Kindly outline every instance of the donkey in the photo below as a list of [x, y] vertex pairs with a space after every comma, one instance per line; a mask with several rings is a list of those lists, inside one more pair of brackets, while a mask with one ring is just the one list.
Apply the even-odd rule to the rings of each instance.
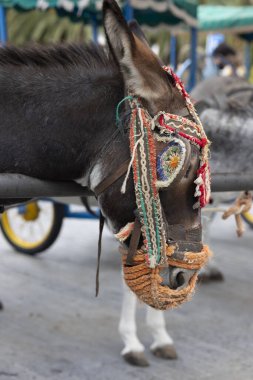
[[[162, 111], [179, 115], [185, 112], [185, 101], [176, 87], [174, 78], [163, 69], [159, 61], [140, 34], [132, 32], [126, 22], [115, 0], [103, 0], [103, 22], [109, 50], [93, 45], [82, 47], [73, 45], [18, 49], [11, 47], [6, 47], [0, 50], [0, 130], [1, 146], [0, 173], [17, 173], [48, 180], [74, 180], [94, 191], [110, 177], [114, 174], [114, 181], [99, 193], [98, 200], [100, 208], [112, 231], [117, 234], [130, 222], [136, 220], [136, 202], [133, 177], [131, 172], [123, 194], [121, 190], [124, 179], [122, 175], [115, 175], [124, 162], [129, 161], [129, 136], [130, 106], [128, 102], [122, 102], [130, 92], [138, 97], [151, 117]], [[184, 257], [184, 252], [197, 253], [202, 250], [200, 212], [199, 208], [193, 207], [196, 203], [196, 186], [194, 182], [198, 176], [200, 157], [200, 148], [177, 135], [177, 140], [186, 147], [187, 163], [178, 180], [159, 193], [166, 228], [164, 236], [167, 245], [172, 242], [179, 249], [178, 254]], [[175, 290], [183, 297], [196, 279], [197, 269], [189, 270], [175, 264], [160, 273], [161, 286], [171, 293]], [[155, 340], [152, 348], [156, 355], [174, 355], [172, 343], [162, 324], [162, 314], [154, 314], [150, 311]], [[121, 333], [127, 338], [130, 329], [131, 339], [124, 353], [131, 358], [131, 353], [142, 352], [143, 346], [134, 340], [131, 321], [127, 320], [128, 310], [123, 310], [124, 320], [129, 324], [122, 324]], [[116, 111], [121, 103], [120, 129], [116, 125]], [[145, 240], [139, 237], [139, 248]], [[124, 243], [131, 247], [131, 240]], [[160, 315], [158, 324], [154, 321]], [[1, 200], [3, 205], [7, 200]]]
[[[72, 45], [67, 46], [35, 47], [21, 49], [6, 47], [0, 50], [0, 137], [2, 142], [0, 166], [0, 173], [18, 173], [42, 179], [65, 180], [75, 180], [94, 191], [107, 177], [118, 170], [120, 165], [129, 159], [129, 147], [128, 130], [130, 114], [130, 106], [126, 101], [120, 109], [121, 128], [116, 128], [115, 113], [122, 99], [130, 92], [138, 97], [150, 115], [154, 116], [160, 111], [170, 112], [176, 114], [185, 109], [185, 101], [175, 86], [173, 78], [161, 67], [160, 62], [140, 36], [134, 34], [125, 21], [117, 2], [113, 0], [103, 0], [103, 23], [109, 49], [92, 45], [84, 47]], [[167, 189], [161, 192], [160, 197], [166, 224], [170, 226], [180, 225], [183, 230], [189, 232], [187, 239], [181, 241], [183, 246], [191, 252], [193, 246], [202, 247], [200, 229], [200, 210], [192, 207], [196, 201], [194, 194], [196, 186], [194, 182], [199, 164], [199, 150], [188, 142], [189, 158], [183, 177]], [[98, 196], [99, 205], [113, 232], [117, 233], [129, 222], [135, 220], [136, 201], [132, 173], [129, 178], [124, 195], [120, 190], [123, 182], [122, 175], [116, 177], [113, 183], [102, 191]], [[176, 266], [164, 274], [164, 286], [174, 289], [182, 289], [187, 287], [197, 270], [180, 270]], [[173, 238], [169, 231], [165, 237], [167, 241], [178, 241]], [[138, 242], [142, 245], [142, 239]]]
[[[213, 172], [231, 172], [252, 171], [253, 153], [251, 146], [253, 139], [253, 86], [246, 82], [244, 79], [232, 77], [216, 77], [205, 80], [195, 87], [191, 94], [196, 103], [197, 108], [201, 119], [204, 124], [208, 136], [212, 142], [211, 149], [211, 157], [210, 164]], [[133, 365], [142, 366], [148, 366], [149, 364], [144, 353], [145, 348], [138, 338], [135, 317], [137, 302], [136, 296], [123, 284], [123, 298], [121, 316], [119, 326], [119, 331], [124, 344], [122, 355], [127, 362]], [[164, 315], [162, 311], [152, 309], [147, 306], [146, 319], [146, 323], [153, 338], [153, 342], [150, 347], [151, 350], [155, 355], [165, 359], [177, 359], [177, 354], [173, 340], [167, 330]], [[199, 278], [222, 279], [222, 274], [214, 264], [210, 266], [208, 264], [203, 275], [200, 273]], [[220, 193], [218, 194], [212, 194], [212, 207], [234, 196], [229, 193]], [[204, 225], [204, 240], [209, 239], [209, 231], [211, 226], [212, 212], [203, 217], [208, 220]]]
[[213, 172], [230, 172], [251, 171], [252, 167], [253, 154], [251, 149], [249, 149], [249, 143], [252, 138], [253, 96], [253, 86], [243, 79], [236, 77], [213, 77], [202, 82], [194, 88], [191, 94], [196, 104], [201, 119], [205, 124], [205, 129], [208, 136], [212, 141], [210, 166]]
[[[192, 94], [198, 108], [201, 119], [205, 124], [207, 133], [212, 142], [210, 166], [214, 172], [252, 172], [253, 155], [249, 145], [253, 138], [253, 87], [244, 78], [233, 77], [217, 77], [208, 79], [202, 82], [193, 89]], [[223, 279], [223, 275], [212, 260], [200, 274], [201, 281], [217, 280]], [[236, 198], [236, 194], [227, 193], [212, 194], [212, 203], [211, 207], [217, 206], [222, 202]], [[204, 232], [206, 242], [210, 243], [210, 234], [211, 222], [215, 213], [209, 212], [207, 207], [204, 221], [205, 225]]]

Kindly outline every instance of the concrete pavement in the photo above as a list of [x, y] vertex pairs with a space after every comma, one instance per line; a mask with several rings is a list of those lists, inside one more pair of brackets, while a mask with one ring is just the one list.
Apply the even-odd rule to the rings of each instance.
[[140, 305], [138, 313], [139, 337], [148, 349], [146, 354], [152, 366], [142, 369], [129, 366], [121, 359], [120, 352], [123, 347], [117, 331], [121, 304], [121, 288], [120, 259], [117, 249], [117, 244], [108, 231], [104, 234], [100, 281], [100, 294], [98, 298], [94, 298], [98, 225], [97, 221], [86, 221], [66, 220], [60, 237], [52, 248], [39, 256], [32, 258], [13, 253], [12, 249], [0, 235], [0, 298], [4, 305], [4, 309], [0, 314], [0, 380], [40, 380], [44, 379], [61, 380], [151, 380], [253, 380], [253, 230], [247, 229], [243, 238], [238, 239], [235, 233], [234, 220], [222, 221], [218, 215], [214, 220], [212, 233], [213, 241], [212, 249], [216, 252], [217, 261], [225, 274], [226, 282], [199, 286], [192, 301], [176, 310], [166, 312], [166, 318], [169, 331], [175, 342], [179, 358], [175, 361], [167, 361], [153, 357], [148, 350], [151, 338], [143, 322], [145, 315], [145, 307]]

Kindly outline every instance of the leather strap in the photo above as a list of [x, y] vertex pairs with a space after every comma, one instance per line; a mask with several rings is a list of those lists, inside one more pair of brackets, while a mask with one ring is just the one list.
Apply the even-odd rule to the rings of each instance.
[[97, 197], [102, 193], [115, 182], [126, 173], [130, 162], [130, 159], [124, 161], [116, 170], [103, 180], [100, 183], [100, 184], [95, 187], [94, 192]]
[[82, 203], [85, 207], [89, 214], [93, 215], [94, 217], [98, 217], [97, 213], [94, 211], [93, 211], [91, 207], [87, 196], [83, 197], [80, 198]]
[[99, 231], [98, 248], [97, 264], [96, 279], [96, 297], [98, 296], [99, 290], [99, 278], [100, 262], [101, 254], [102, 236], [104, 226], [105, 218], [102, 213], [101, 211], [100, 213]]
[[129, 266], [133, 265], [133, 259], [136, 253], [140, 239], [141, 235], [141, 225], [139, 219], [136, 217], [135, 219], [134, 226], [131, 237], [128, 253], [126, 261], [126, 265], [130, 265]]

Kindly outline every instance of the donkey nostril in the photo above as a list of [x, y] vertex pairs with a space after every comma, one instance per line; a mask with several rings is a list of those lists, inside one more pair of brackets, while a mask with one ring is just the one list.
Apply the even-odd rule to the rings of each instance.
[[177, 289], [185, 284], [186, 280], [185, 275], [185, 273], [181, 271], [180, 272], [174, 273], [172, 273], [172, 275], [170, 279], [170, 284], [172, 289]]
[[183, 289], [183, 288], [188, 286], [190, 280], [196, 271], [192, 270], [188, 270], [180, 268], [173, 268], [169, 267], [171, 268], [165, 268], [160, 271], [160, 276], [161, 276], [163, 280], [161, 284], [163, 286], [167, 286], [174, 290], [179, 289]]
[[181, 287], [183, 284], [184, 286], [185, 280], [184, 272], [179, 272], [176, 276], [175, 281], [176, 286], [177, 284], [176, 288]]
[[182, 289], [188, 286], [190, 280], [195, 272], [196, 271], [177, 268], [173, 268], [170, 272], [170, 287], [175, 290], [180, 288], [181, 289]]

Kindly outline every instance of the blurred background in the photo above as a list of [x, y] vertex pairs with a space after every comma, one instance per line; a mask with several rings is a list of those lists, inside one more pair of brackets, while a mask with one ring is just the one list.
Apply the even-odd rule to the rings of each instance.
[[[250, 69], [252, 61], [252, 47], [250, 43], [252, 36], [252, 0], [237, 0], [223, 1], [207, 0], [199, 1], [195, 0], [155, 1], [130, 0], [119, 2], [124, 10], [127, 19], [135, 18], [142, 26], [150, 43], [166, 64], [170, 63], [175, 68], [189, 59], [196, 60], [192, 56], [192, 28], [196, 28], [199, 32], [194, 42], [194, 52], [198, 56], [197, 62], [193, 62], [196, 75], [194, 81], [202, 79], [206, 56], [210, 56], [212, 52], [219, 43], [224, 41], [235, 50], [239, 61], [246, 66], [248, 79], [253, 82], [253, 74]], [[6, 11], [6, 35], [4, 39], [8, 38], [9, 43], [21, 46], [32, 42], [46, 44], [65, 42], [73, 42], [84, 43], [92, 39], [101, 43], [105, 42], [101, 25], [101, 0], [72, 0], [51, 1], [41, 0], [2, 0], [0, 2]], [[4, 25], [3, 17], [1, 24]]]
[[[117, 331], [122, 295], [118, 245], [107, 229], [104, 239], [105, 252], [102, 261], [103, 269], [101, 275], [102, 290], [99, 300], [94, 300], [96, 257], [99, 211], [92, 199], [90, 203], [94, 214], [90, 213], [85, 199], [63, 200], [42, 199], [8, 210], [1, 219], [1, 295], [5, 309], [1, 316], [1, 322], [5, 328], [0, 329], [0, 378], [6, 380], [13, 376], [22, 380], [37, 379], [124, 379], [157, 380], [164, 379], [179, 380], [183, 377], [187, 380], [206, 379], [253, 380], [252, 269], [252, 243], [253, 211], [242, 214], [248, 226], [242, 241], [236, 237], [234, 220], [222, 221], [219, 213], [214, 216], [210, 236], [212, 248], [217, 255], [217, 263], [224, 274], [225, 282], [217, 281], [208, 287], [201, 286], [191, 302], [166, 314], [166, 320], [176, 344], [179, 357], [178, 362], [154, 361], [149, 372], [143, 372], [139, 369], [126, 369], [125, 364], [119, 360], [119, 353], [122, 348]], [[127, 20], [137, 19], [144, 31], [153, 49], [162, 59], [165, 64], [170, 64], [190, 90], [204, 79], [214, 76], [236, 76], [244, 78], [253, 84], [253, 0], [206, 1], [188, 0], [121, 0], [120, 4]], [[77, 43], [85, 44], [90, 41], [104, 45], [105, 41], [102, 25], [102, 0], [0, 0], [0, 43], [21, 46], [32, 44]], [[146, 347], [151, 343], [143, 323], [145, 317], [142, 309], [140, 316], [140, 334]], [[36, 255], [50, 248], [45, 255]]]

